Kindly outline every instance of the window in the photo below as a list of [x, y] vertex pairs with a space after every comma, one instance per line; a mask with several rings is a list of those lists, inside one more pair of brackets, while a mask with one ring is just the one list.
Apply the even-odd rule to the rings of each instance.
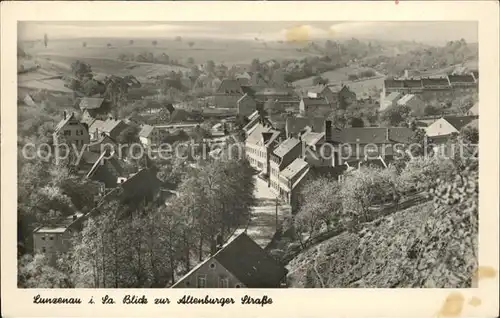
[[198, 275], [197, 278], [197, 287], [200, 288], [205, 288], [206, 286], [206, 275]]
[[44, 241], [45, 241], [45, 237], [40, 238]]
[[216, 265], [215, 263], [212, 263], [209, 265], [210, 269], [215, 269]]
[[64, 136], [71, 136], [71, 131], [69, 130], [65, 130], [64, 132]]
[[44, 247], [42, 247], [42, 252], [45, 253], [46, 252], [46, 248]]
[[54, 237], [51, 236], [49, 239], [52, 241], [54, 240]]
[[228, 278], [224, 277], [220, 277], [219, 280], [219, 288], [228, 288], [229, 286], [229, 282]]

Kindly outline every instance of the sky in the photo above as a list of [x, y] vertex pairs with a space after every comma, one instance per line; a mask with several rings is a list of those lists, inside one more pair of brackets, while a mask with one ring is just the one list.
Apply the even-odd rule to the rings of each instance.
[[257, 38], [270, 41], [286, 40], [290, 34], [290, 30], [299, 30], [301, 35], [306, 35], [308, 39], [338, 39], [356, 37], [360, 38], [386, 40], [405, 40], [436, 44], [463, 38], [468, 42], [477, 42], [478, 31], [476, 22], [449, 21], [443, 22], [357, 22], [353, 21], [343, 22], [339, 21], [333, 22], [261, 22], [220, 22], [214, 21], [204, 22], [54, 22], [20, 22], [18, 26], [18, 37], [21, 41], [42, 39], [46, 32], [51, 39], [83, 38], [102, 37], [150, 38], [160, 38], [180, 36], [187, 38], [250, 40]]

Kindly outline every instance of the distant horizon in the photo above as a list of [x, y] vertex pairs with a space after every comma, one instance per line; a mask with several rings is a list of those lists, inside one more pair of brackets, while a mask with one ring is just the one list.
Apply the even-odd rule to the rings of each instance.
[[[219, 22], [215, 21], [203, 22], [103, 22], [94, 21], [84, 22], [79, 21], [71, 22], [26, 22], [18, 22], [18, 42], [24, 42], [42, 40], [45, 32], [51, 40], [104, 39], [114, 38], [119, 39], [172, 39], [178, 36], [191, 39], [218, 41], [252, 41], [256, 38], [266, 41], [288, 41], [290, 32], [298, 31], [303, 40], [310, 41], [343, 40], [353, 38], [379, 41], [398, 42], [402, 41], [423, 43], [431, 45], [444, 44], [449, 41], [464, 39], [467, 43], [478, 43], [478, 23], [466, 21], [436, 22], [412, 22], [329, 22], [319, 21], [309, 22], [305, 21], [297, 22]], [[109, 34], [103, 37], [103, 33]]]

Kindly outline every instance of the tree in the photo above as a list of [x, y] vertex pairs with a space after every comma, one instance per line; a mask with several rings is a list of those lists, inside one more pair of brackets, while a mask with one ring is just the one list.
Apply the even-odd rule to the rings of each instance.
[[48, 45], [48, 37], [46, 33], [44, 35], [44, 41], [43, 39], [44, 45], [46, 48]]
[[206, 69], [207, 73], [212, 74], [215, 72], [215, 62], [212, 60], [208, 60], [206, 64]]
[[340, 191], [340, 187], [337, 182], [321, 176], [320, 178], [307, 182], [301, 192], [301, 200], [300, 209], [294, 220], [295, 228], [300, 231], [307, 231], [310, 240], [316, 236], [323, 227], [328, 230], [337, 225], [341, 217], [342, 207], [341, 200], [339, 195]]
[[190, 56], [187, 60], [187, 64], [189, 65], [193, 65], [195, 62], [193, 58], [191, 57]]
[[107, 47], [110, 48], [112, 47], [112, 44], [111, 43], [107, 43]]
[[156, 41], [158, 40], [153, 40], [152, 43], [153, 46], [156, 46], [158, 42]]
[[479, 142], [479, 132], [477, 127], [473, 127], [465, 126], [460, 132], [460, 134], [462, 138], [465, 143], [477, 145]]
[[261, 65], [259, 59], [254, 59], [251, 61], [250, 68], [250, 72], [257, 72], [261, 71]]
[[175, 39], [176, 42], [181, 42], [182, 41], [182, 37], [180, 36], [176, 36]]
[[132, 45], [134, 44], [134, 40], [129, 40], [129, 44]]
[[396, 172], [391, 170], [386, 171], [376, 168], [361, 167], [361, 168], [347, 175], [342, 185], [340, 193], [342, 200], [342, 205], [345, 218], [354, 225], [361, 221], [366, 221], [370, 220], [369, 211], [372, 205], [383, 202], [386, 198], [393, 197], [397, 195], [394, 176]]
[[77, 79], [81, 80], [85, 77], [90, 77], [92, 74], [92, 70], [90, 64], [85, 63], [78, 60], [71, 64], [71, 69], [73, 74]]
[[447, 179], [454, 172], [453, 163], [449, 160], [440, 158], [436, 156], [427, 156], [425, 157], [416, 157], [408, 162], [398, 178], [398, 185], [402, 192], [406, 192], [414, 190], [428, 190], [429, 187], [434, 184], [435, 180], [440, 178]]
[[391, 108], [386, 111], [382, 114], [382, 120], [387, 124], [390, 126], [398, 126], [406, 122], [410, 113], [411, 113], [411, 109], [409, 107], [405, 106], [400, 106], [392, 108]]
[[21, 288], [70, 288], [74, 287], [69, 276], [65, 273], [50, 264], [48, 259], [45, 256], [38, 254], [34, 256], [28, 254], [21, 257], [18, 261], [18, 286]]
[[87, 46], [87, 42], [83, 42], [82, 44], [82, 48], [83, 46], [84, 48]]
[[117, 138], [117, 141], [121, 144], [126, 144], [130, 145], [139, 141], [139, 137], [138, 135], [140, 130], [140, 128], [134, 125], [130, 125], [122, 131], [120, 133]]
[[316, 76], [313, 80], [313, 85], [327, 85], [329, 83], [329, 79], [321, 77], [322, 76]]
[[188, 46], [191, 48], [194, 46], [195, 42], [191, 41], [189, 43], [188, 41]]
[[439, 115], [440, 113], [439, 109], [436, 107], [432, 105], [427, 105], [424, 109], [424, 114], [428, 116], [430, 116]]
[[360, 128], [364, 127], [364, 122], [362, 118], [357, 117], [353, 117], [350, 119], [350, 123], [351, 127], [356, 127]]

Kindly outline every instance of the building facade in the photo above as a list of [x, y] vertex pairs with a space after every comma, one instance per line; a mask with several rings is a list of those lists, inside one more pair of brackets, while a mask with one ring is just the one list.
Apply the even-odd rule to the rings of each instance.
[[87, 125], [82, 123], [75, 117], [74, 113], [69, 114], [65, 111], [63, 114], [63, 118], [57, 125], [53, 134], [53, 142], [55, 146], [63, 144], [76, 146], [76, 148], [81, 149], [85, 145], [89, 144], [90, 140], [89, 129]]

